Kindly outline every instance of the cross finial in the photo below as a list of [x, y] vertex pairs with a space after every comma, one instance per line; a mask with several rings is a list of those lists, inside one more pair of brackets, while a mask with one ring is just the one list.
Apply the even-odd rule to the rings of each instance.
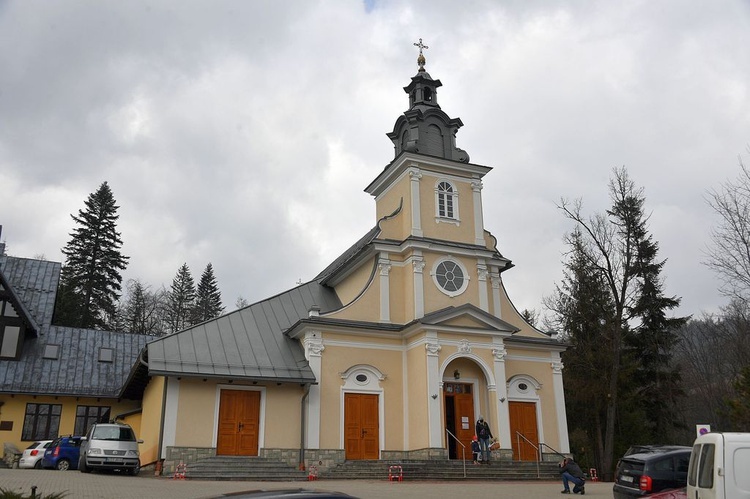
[[428, 49], [429, 47], [423, 44], [421, 37], [418, 43], [414, 43], [413, 45], [419, 48], [419, 55], [417, 61], [419, 68], [419, 72], [425, 72], [424, 66], [426, 61], [423, 53], [423, 49]]

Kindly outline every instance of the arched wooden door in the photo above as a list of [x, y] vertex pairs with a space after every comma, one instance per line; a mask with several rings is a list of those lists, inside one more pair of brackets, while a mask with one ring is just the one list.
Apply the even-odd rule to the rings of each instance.
[[[537, 420], [536, 413], [536, 404], [533, 402], [509, 402], [509, 417], [513, 454], [513, 459], [523, 461], [535, 461], [539, 458], [537, 449], [539, 445]], [[521, 434], [526, 439], [518, 437], [517, 432]]]
[[474, 385], [465, 383], [453, 383], [445, 382], [444, 387], [444, 400], [446, 428], [457, 437], [463, 447], [455, 442], [453, 438], [446, 434], [450, 459], [460, 459], [464, 457], [468, 460], [472, 459], [471, 446], [472, 438], [475, 432], [474, 401], [472, 391]]
[[377, 394], [345, 393], [344, 406], [344, 429], [345, 459], [350, 460], [371, 460], [379, 459], [379, 398]]
[[260, 391], [235, 390], [220, 390], [219, 419], [217, 437], [217, 455], [258, 456], [258, 449], [260, 412]]

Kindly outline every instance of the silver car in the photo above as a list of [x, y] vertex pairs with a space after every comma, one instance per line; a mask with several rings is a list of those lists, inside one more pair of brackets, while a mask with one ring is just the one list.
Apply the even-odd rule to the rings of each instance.
[[129, 425], [118, 423], [95, 423], [88, 431], [82, 442], [78, 467], [81, 472], [88, 473], [94, 470], [115, 470], [124, 471], [136, 476], [140, 471], [139, 450], [138, 445], [144, 441], [137, 440], [134, 432]]

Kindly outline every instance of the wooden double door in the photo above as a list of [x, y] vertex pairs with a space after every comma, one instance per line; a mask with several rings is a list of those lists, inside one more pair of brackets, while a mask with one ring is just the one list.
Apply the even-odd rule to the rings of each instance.
[[260, 411], [260, 392], [243, 390], [221, 390], [220, 394], [219, 417], [217, 437], [217, 455], [258, 456], [258, 451]]
[[379, 459], [379, 396], [375, 394], [344, 393], [344, 434], [345, 456], [346, 460], [374, 460]]
[[[513, 454], [513, 459], [523, 461], [536, 461], [538, 458], [539, 441], [536, 408], [536, 403], [532, 402], [509, 402], [509, 417]], [[520, 433], [524, 438], [520, 438], [516, 433]]]
[[475, 432], [475, 425], [476, 421], [474, 410], [473, 385], [465, 383], [450, 383], [446, 382], [443, 387], [446, 428], [457, 438], [460, 444], [452, 437], [446, 433], [445, 435], [450, 459], [472, 459], [471, 443]]

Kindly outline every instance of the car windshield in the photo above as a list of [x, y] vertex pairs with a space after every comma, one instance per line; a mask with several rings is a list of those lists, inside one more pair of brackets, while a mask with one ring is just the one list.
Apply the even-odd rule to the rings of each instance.
[[92, 439], [97, 440], [129, 441], [135, 441], [135, 438], [131, 428], [127, 427], [105, 426], [97, 426], [93, 432]]

